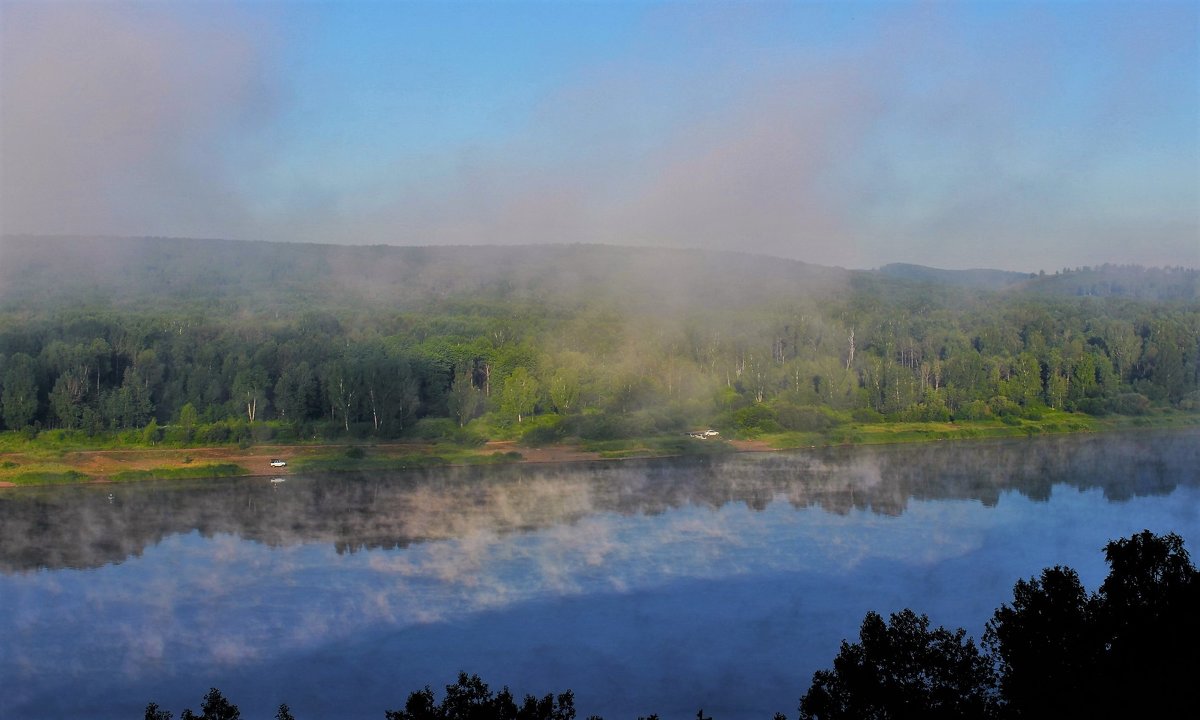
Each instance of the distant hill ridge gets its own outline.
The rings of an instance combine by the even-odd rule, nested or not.
[[[933,284],[997,291],[1008,291],[1059,296],[1121,297],[1151,300],[1171,300],[1192,301],[1200,299],[1200,270],[1179,267],[1169,268],[1150,268],[1134,265],[1105,265],[1062,270],[1054,273],[1026,273],[987,269],[949,270],[910,264],[895,263],[883,266],[877,272],[890,277]]]
[[[818,297],[847,288],[853,272],[795,261],[726,252],[586,245],[466,246],[364,246],[152,238],[6,236],[0,240],[0,303],[43,303],[69,298],[84,302],[105,301],[117,304],[241,298],[247,306],[312,300],[343,305],[384,304],[397,309],[417,308],[438,302],[504,300],[566,303],[601,300],[624,306],[674,307],[719,303],[726,305],[758,305],[798,294]]]
[[[1026,282],[1032,277],[1029,273],[988,269],[949,270],[904,263],[893,263],[878,268],[881,274],[891,277],[930,283],[996,290],[1008,288],[1014,285]]]
[[[986,269],[947,270],[910,264],[891,264],[874,271],[848,270],[759,255],[721,251],[594,245],[454,246],[365,246],[205,239],[9,236],[0,237],[0,306],[19,307],[68,302],[117,306],[209,302],[261,310],[316,301],[325,306],[383,305],[395,309],[417,309],[444,302],[526,301],[570,306],[598,301],[620,308],[663,309],[764,306],[804,298],[819,300],[867,283],[889,292],[928,283],[978,293],[998,292],[1061,296],[1112,296],[1154,300],[1200,300],[1200,271],[1180,268],[1162,269],[1107,265],[1045,275]]]

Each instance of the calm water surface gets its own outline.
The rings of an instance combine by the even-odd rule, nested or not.
[[[261,479],[0,491],[0,718],[140,718],[148,700],[177,712],[197,705],[209,686],[219,686],[249,720],[273,717],[278,702],[289,702],[298,718],[382,718],[385,709],[401,707],[409,692],[430,683],[436,690],[464,669],[521,694],[574,689],[580,717],[595,713],[616,720],[657,713],[666,718],[694,718],[697,707],[720,720],[792,715],[815,670],[829,665],[843,637],[854,636],[865,612],[913,608],[978,637],[996,605],[1011,598],[1012,583],[1054,564],[1069,564],[1093,590],[1106,574],[1100,549],[1108,540],[1144,529],[1181,534],[1195,555],[1200,544],[1200,430],[1135,434],[742,455],[713,459],[443,470],[385,475],[292,477],[278,485]]]

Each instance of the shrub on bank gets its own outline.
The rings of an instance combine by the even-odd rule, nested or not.
[[[434,443],[444,442],[466,446],[480,446],[486,442],[486,438],[458,425],[454,420],[447,418],[426,417],[420,420],[413,426],[408,435],[411,439]]]
[[[1139,393],[1123,393],[1114,398],[1111,405],[1113,412],[1123,415],[1134,416],[1146,415],[1149,412],[1151,405],[1150,399]]]
[[[787,430],[805,432],[825,432],[838,424],[838,420],[829,412],[819,407],[811,406],[801,406],[788,403],[778,403],[775,409],[775,417],[778,425]]]

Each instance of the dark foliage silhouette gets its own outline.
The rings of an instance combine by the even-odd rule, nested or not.
[[[1012,604],[1000,607],[988,625],[985,642],[996,656],[1006,717],[1079,716],[1179,716],[1191,702],[1186,690],[1200,668],[1196,649],[1200,639],[1195,613],[1200,604],[1198,576],[1178,535],[1157,536],[1147,531],[1109,543],[1104,550],[1111,571],[1097,593],[1088,597],[1073,570],[1057,567],[1044,570],[1041,580],[1017,581]]]
[[[507,687],[494,694],[478,676],[460,673],[456,684],[446,686],[444,699],[439,704],[428,685],[422,690],[411,693],[403,710],[387,710],[386,720],[575,720],[574,695],[569,690],[556,696],[548,694],[541,698],[527,694],[519,706]]]
[[[190,709],[184,709],[180,716],[180,720],[241,720],[241,714],[238,706],[233,704],[216,688],[211,688],[209,692],[205,695],[201,707],[201,714],[197,715]],[[146,708],[143,720],[172,720],[172,713],[159,707],[156,703],[149,703]],[[286,704],[280,704],[274,720],[295,720]]]
[[[1089,595],[1074,570],[1060,566],[1045,569],[1039,577],[1015,582],[1012,604],[1002,604],[987,624],[983,640],[988,656],[980,656],[963,630],[928,629],[928,620],[908,610],[892,615],[888,626],[873,612],[865,618],[858,643],[844,642],[831,670],[818,671],[800,705],[800,718],[1004,717],[1187,717],[1193,682],[1200,670],[1200,618],[1200,578],[1177,534],[1158,536],[1148,530],[1110,543],[1103,549],[1111,572],[1096,593]]]
[[[1108,711],[1127,716],[1184,717],[1194,710],[1194,695],[1191,690],[1200,671],[1200,576],[1183,546],[1183,539],[1174,533],[1161,537],[1147,531],[1108,544],[1104,551],[1111,571],[1097,593],[1098,623],[1106,647],[1096,676],[1104,685],[1096,691],[1107,691]]]
[[[984,634],[984,642],[997,662],[1000,686],[1007,714],[1014,717],[1041,716],[1047,712],[1060,717],[1077,713],[1092,702],[1093,671],[1103,650],[1102,638],[1096,626],[1097,604],[1087,593],[1074,570],[1056,566],[1044,570],[1039,578],[1016,581],[1012,606],[1003,605],[996,611]]]
[[[989,662],[962,629],[952,632],[942,627],[930,630],[928,617],[907,609],[891,615],[887,625],[877,613],[869,612],[861,625],[859,644],[843,641],[833,669],[815,672],[811,689],[800,701],[800,718],[892,718],[909,717],[942,718],[984,717],[992,713],[994,703],[993,676]]]

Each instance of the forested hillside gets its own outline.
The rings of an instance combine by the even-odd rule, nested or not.
[[[1200,304],[1195,295],[1197,271],[1098,268],[1020,279],[1010,275],[848,271],[759,256],[695,251],[582,246],[400,248],[256,243],[204,240],[5,237],[0,245],[0,413],[3,429],[65,428],[96,432],[150,428],[146,436],[202,443],[257,438],[430,436],[500,428],[544,440],[566,437],[605,438],[673,432],[707,425],[748,434],[785,429],[820,431],[842,421],[933,420],[1030,417],[1049,407],[1091,413],[1144,413],[1154,406],[1200,407]]]
[[[1200,301],[1200,270],[1179,267],[1161,268],[1108,264],[1095,267],[1066,268],[1049,274],[1043,271],[1030,274],[986,269],[948,270],[908,264],[890,264],[879,269],[880,273],[889,277],[939,285],[949,285],[985,290],[1000,290],[1029,295],[1112,297],[1136,298],[1146,300],[1195,302]]]
[[[685,309],[693,305],[758,307],[786,297],[825,295],[847,284],[851,272],[746,254],[581,245],[418,247],[353,246],[149,238],[41,238],[9,236],[0,243],[0,309],[53,309],[69,304],[140,311],[152,307],[191,310],[199,305],[252,313],[294,314],[305,310],[355,310],[368,307],[412,311],[440,310],[445,302],[470,303],[519,302],[645,310]]]

